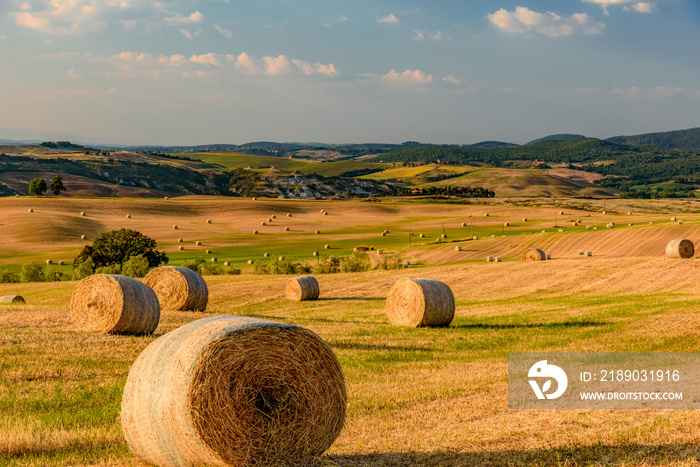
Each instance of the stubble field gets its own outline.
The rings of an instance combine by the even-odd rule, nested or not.
[[[76,330],[68,315],[70,295],[77,282],[0,284],[0,295],[21,294],[28,305],[0,305],[0,465],[142,465],[129,453],[118,422],[121,394],[131,362],[158,336],[199,318],[217,315],[242,315],[293,323],[309,328],[328,342],[342,363],[349,394],[347,426],[323,460],[330,466],[588,465],[695,465],[700,463],[700,416],[696,411],[646,410],[535,411],[507,409],[507,352],[540,351],[593,351],[696,352],[700,343],[698,260],[671,260],[662,256],[666,242],[677,237],[698,240],[700,217],[691,203],[606,206],[609,212],[568,208],[435,204],[396,202],[320,202],[207,199],[148,200],[44,199],[0,199],[3,246],[0,268],[12,268],[25,261],[65,260],[68,264],[86,242],[104,230],[128,226],[155,238],[174,264],[196,257],[214,256],[244,270],[240,276],[206,276],[211,298],[206,312],[164,312],[154,336],[139,337],[86,334]],[[247,259],[262,260],[264,251],[311,263],[313,250],[342,257],[363,243],[411,258],[412,266],[404,270],[318,275],[322,298],[315,302],[289,302],[284,299],[285,276],[255,276]],[[384,311],[385,298],[392,284],[401,277],[424,277],[440,280],[452,287],[458,308],[450,328],[415,329],[390,326]],[[552,262],[520,263],[521,252],[532,245],[552,253]],[[487,255],[502,256],[504,263],[486,263]],[[578,249],[593,250],[593,257],[578,257]],[[683,225],[669,222],[672,214],[685,221]],[[445,231],[448,243],[434,243]],[[259,225],[275,214],[271,227]],[[612,220],[617,224],[612,230],[603,227]]]

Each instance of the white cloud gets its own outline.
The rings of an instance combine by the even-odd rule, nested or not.
[[[332,63],[327,65],[322,64],[318,62],[312,64],[308,62],[295,59],[290,60],[303,74],[307,75],[320,74],[331,77],[338,76],[341,74],[337,71]]]
[[[521,6],[512,11],[508,11],[502,8],[494,13],[487,14],[487,18],[491,24],[504,31],[516,34],[536,33],[550,37],[556,37],[569,36],[578,32],[586,34],[600,34],[606,26],[601,22],[595,22],[591,16],[585,13],[576,13],[566,18],[552,12],[540,13]]]
[[[627,98],[636,98],[657,99],[668,98],[678,96],[685,96],[697,98],[700,98],[700,91],[694,91],[679,87],[672,87],[660,86],[653,88],[641,88],[634,86],[628,89],[616,88],[612,90],[612,94]]]
[[[437,32],[429,36],[431,40],[440,40],[442,36],[442,31],[437,31]]]
[[[600,5],[603,11],[606,16],[610,14],[608,8],[609,6],[614,5],[621,5],[634,4],[631,6],[624,6],[623,9],[627,11],[631,11],[633,10],[642,13],[652,13],[654,10],[654,4],[650,2],[639,2],[636,0],[582,0],[585,2],[592,3]]]
[[[213,53],[206,53],[208,54],[197,55],[193,55],[189,60],[190,62],[197,63],[204,65],[217,67],[221,65],[218,55]]]
[[[202,22],[205,16],[198,11],[197,11],[187,16],[177,15],[169,17],[165,17],[164,20],[165,24],[169,26],[178,26],[188,24],[197,24]]]
[[[630,7],[624,7],[623,10],[628,11],[633,10],[640,13],[647,13],[647,14],[655,12],[655,7],[653,3],[647,2],[640,2],[635,4]]]
[[[279,75],[284,73],[288,71],[289,67],[289,61],[284,55],[280,55],[276,57],[271,57],[267,56],[262,58],[262,61],[265,65],[264,69],[264,73],[268,75]]]
[[[380,77],[381,80],[391,83],[421,84],[433,83],[433,77],[429,74],[427,75],[419,69],[413,70],[407,70],[401,73],[396,72],[393,68],[385,75]]]
[[[389,15],[382,17],[378,18],[376,22],[383,23],[387,23],[392,24],[399,23],[399,19],[393,14],[389,14]]]
[[[466,84],[467,82],[464,80],[459,79],[454,77],[450,75],[446,76],[441,79],[446,82],[451,84],[456,85]]]
[[[202,33],[202,29],[198,29],[194,31],[190,31],[183,28],[180,28],[180,33],[186,38],[191,40],[197,37]]]
[[[247,74],[256,74],[260,73],[260,70],[256,63],[256,61],[246,53],[244,52],[237,56],[234,64],[234,68]]]
[[[227,38],[232,40],[233,35],[233,31],[229,30],[215,24],[213,26],[216,30]]]

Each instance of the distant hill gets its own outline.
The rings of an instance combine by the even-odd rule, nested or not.
[[[700,151],[700,128],[692,128],[692,129],[642,134],[631,136],[618,136],[605,140],[618,144],[651,145],[667,148],[678,149],[690,151]]]
[[[575,134],[555,134],[551,135],[531,141],[526,144],[530,144],[545,141],[563,141],[580,138],[584,138],[586,136]]]
[[[475,143],[467,146],[472,148],[487,149],[496,149],[500,148],[515,147],[519,145],[511,143],[496,141],[483,141],[484,142]]]

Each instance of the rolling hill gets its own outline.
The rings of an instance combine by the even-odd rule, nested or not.
[[[690,129],[664,132],[650,133],[631,136],[619,136],[610,138],[606,140],[613,143],[620,144],[649,145],[657,146],[667,148],[684,150],[689,151],[700,151],[700,127]]]

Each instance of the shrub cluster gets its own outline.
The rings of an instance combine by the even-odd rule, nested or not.
[[[196,259],[184,262],[182,266],[192,270],[201,275],[237,275],[241,274],[241,270],[233,267],[223,266],[217,264],[207,263],[203,258],[196,258]]]

